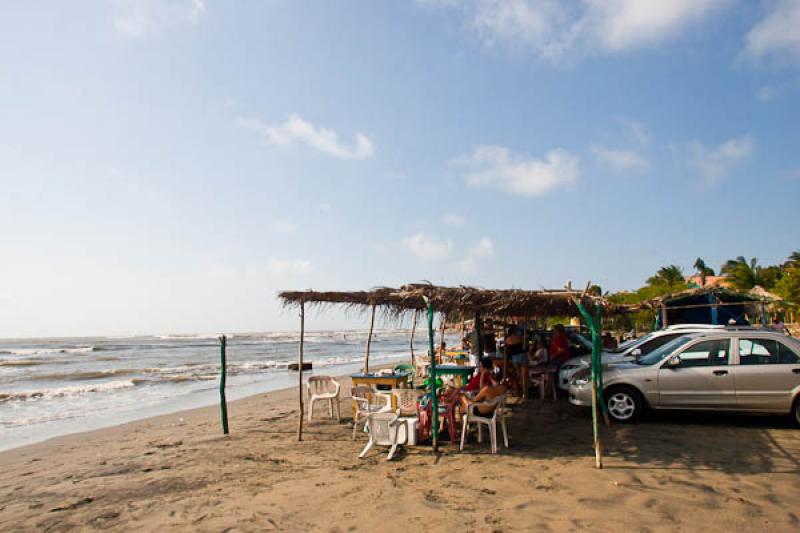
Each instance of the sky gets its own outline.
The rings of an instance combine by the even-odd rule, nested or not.
[[[297,328],[296,312],[281,310],[275,295],[282,289],[346,290],[421,281],[499,288],[557,288],[594,282],[607,290],[636,289],[662,265],[679,264],[687,274],[698,255],[713,267],[741,254],[774,265],[800,247],[800,0],[353,0],[349,1],[83,0],[74,2],[2,2],[0,12],[0,337],[108,335],[285,330]],[[367,319],[330,311],[308,318],[308,329],[364,327]]]

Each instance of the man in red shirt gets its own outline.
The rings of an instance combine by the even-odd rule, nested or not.
[[[569,344],[564,327],[560,324],[557,324],[554,328],[554,333],[550,344],[549,353],[549,362],[548,367],[554,368],[558,368],[570,358]]]

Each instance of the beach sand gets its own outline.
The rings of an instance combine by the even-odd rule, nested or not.
[[[229,405],[231,436],[221,436],[218,407],[201,408],[51,440],[0,454],[0,531],[62,531],[99,529],[117,531],[578,531],[800,531],[800,433],[782,418],[659,415],[637,425],[605,427],[606,469],[595,470],[589,414],[562,401],[557,404],[533,400],[514,407],[510,425],[511,447],[492,457],[487,443],[477,444],[473,438],[462,453],[449,444],[435,457],[429,447],[408,447],[391,463],[382,451],[357,459],[367,437],[363,433],[352,443],[348,418],[340,423],[322,417],[307,425],[304,442],[296,442],[297,389],[252,396]],[[350,401],[343,399],[342,414],[349,417]]]

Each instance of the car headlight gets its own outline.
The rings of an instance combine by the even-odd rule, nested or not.
[[[591,372],[587,369],[583,369],[575,373],[575,374],[570,382],[576,386],[581,387],[587,385],[590,381]]]

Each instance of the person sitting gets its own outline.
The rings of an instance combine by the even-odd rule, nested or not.
[[[475,392],[479,391],[484,387],[491,384],[491,377],[493,365],[489,358],[484,357],[480,359],[480,364],[476,373],[469,381],[465,389],[468,392]]]
[[[547,364],[549,362],[547,345],[540,334],[538,334],[534,337],[534,341],[531,347],[531,353],[533,354],[530,362],[532,366]]]
[[[483,387],[474,397],[470,398],[465,395],[461,397],[462,407],[462,412],[466,414],[471,404],[478,404],[477,410],[482,416],[487,416],[492,414],[496,406],[494,405],[482,405],[481,403],[487,401],[492,400],[507,393],[507,389],[503,381],[503,374],[501,369],[497,368],[492,373],[491,384]]]

